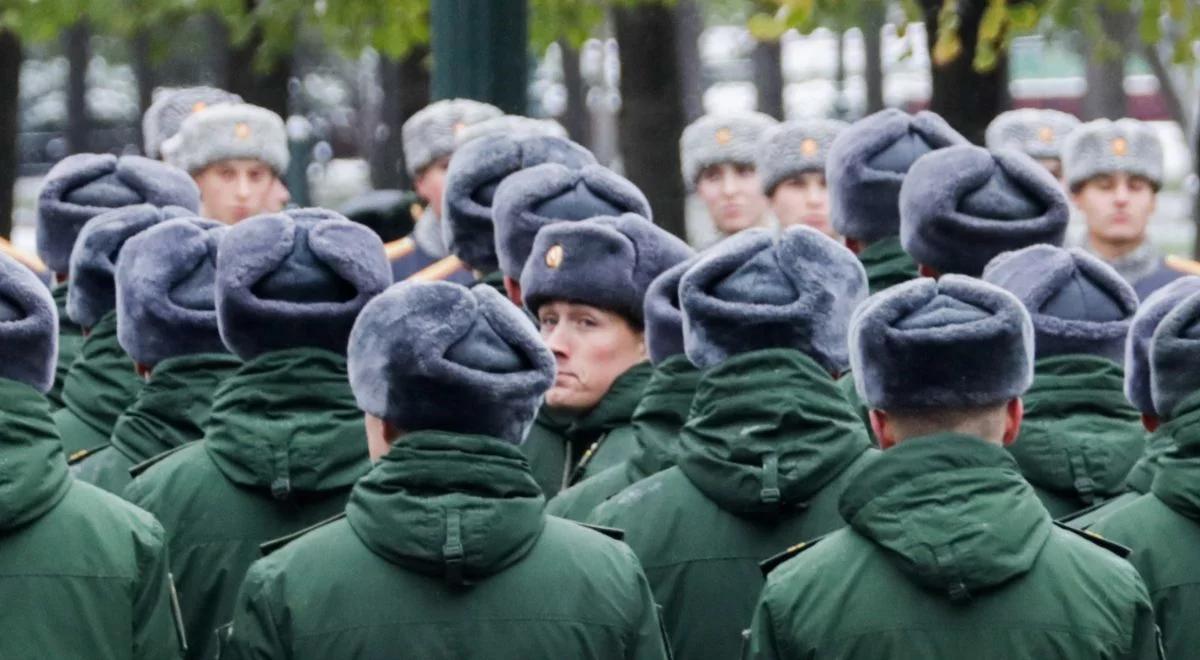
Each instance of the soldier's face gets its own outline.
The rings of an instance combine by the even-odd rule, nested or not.
[[[1101,175],[1084,182],[1072,195],[1073,203],[1085,216],[1089,238],[1093,243],[1115,245],[1140,243],[1144,240],[1148,223],[1156,207],[1156,192],[1150,181],[1144,178],[1121,172]]]
[[[283,207],[280,201],[280,190],[286,192],[271,169],[264,163],[258,160],[238,159],[218,162],[209,166],[193,176],[200,191],[202,216],[227,224],[234,224],[249,217],[263,213],[276,211]]]
[[[696,182],[696,193],[705,204],[716,227],[722,234],[729,235],[760,224],[767,209],[767,200],[762,191],[758,176],[754,167],[750,165],[726,163],[709,166],[701,171]]]
[[[831,237],[837,236],[830,225],[828,206],[828,196],[825,177],[823,172],[812,171],[799,174],[778,184],[770,197],[771,207],[782,227],[802,225],[816,229]]]
[[[442,158],[427,167],[418,174],[414,182],[415,192],[426,201],[428,208],[432,209],[437,216],[441,218],[445,177],[447,169],[449,158]]]
[[[608,391],[613,382],[628,369],[646,359],[646,350],[642,332],[634,328],[620,315],[588,305],[558,301],[544,304],[536,310],[542,337],[556,358],[557,373],[555,382],[547,394],[546,403],[553,408],[586,411],[594,407]]]

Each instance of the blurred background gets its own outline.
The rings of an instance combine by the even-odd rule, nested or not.
[[[491,101],[507,111],[557,119],[576,140],[644,189],[662,226],[700,243],[710,225],[680,179],[677,141],[684,125],[705,112],[752,108],[780,118],[829,116],[852,120],[884,107],[936,110],[976,144],[994,115],[1014,107],[1054,107],[1086,119],[1129,116],[1153,122],[1165,141],[1167,178],[1150,234],[1172,253],[1196,255],[1198,171],[1197,126],[1200,109],[1200,3],[1191,0],[434,0],[39,0],[8,0],[0,5],[0,233],[31,249],[39,178],[60,158],[75,152],[141,153],[141,115],[159,88],[205,84],[223,87],[286,117],[294,157],[287,181],[295,202],[333,207],[372,188],[408,188],[400,145],[400,125],[430,100],[462,96]]]

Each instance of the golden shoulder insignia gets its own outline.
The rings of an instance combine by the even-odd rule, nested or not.
[[[819,144],[812,138],[805,138],[801,143],[800,148],[802,155],[810,157],[816,155],[820,149]]]
[[[414,221],[419,220],[422,215],[424,211],[424,207],[420,204],[414,202],[409,209],[410,214]]]
[[[563,245],[557,244],[549,248],[545,255],[545,264],[552,269],[558,269],[561,265],[565,256]]]
[[[191,108],[192,113],[196,113],[206,109],[207,103],[203,101],[198,101],[192,105],[192,110]]]
[[[1071,533],[1113,553],[1122,558],[1127,558],[1132,553],[1131,549],[1118,543],[1104,538],[1098,534],[1085,530],[1072,527],[1059,521],[1054,521],[1054,525],[1060,529]]]
[[[720,145],[727,145],[733,138],[733,133],[728,127],[722,127],[715,132],[715,141]]]
[[[807,542],[798,543],[791,546],[782,552],[767,559],[759,563],[760,569],[764,577],[780,565],[804,551],[811,548],[825,537],[819,537]]]
[[[84,450],[79,450],[71,454],[68,458],[68,463],[74,463],[87,457],[91,453],[91,449],[82,449]]]
[[[1117,156],[1126,156],[1128,149],[1128,145],[1127,140],[1121,137],[1116,137],[1111,142],[1111,149],[1113,154]]]
[[[250,127],[245,122],[240,122],[235,125],[234,133],[236,138],[243,140],[249,138],[252,132]]]
[[[1053,142],[1055,135],[1054,130],[1048,126],[1042,126],[1038,132],[1037,137],[1038,140],[1043,143],[1049,143]]]
[[[1173,255],[1170,255],[1165,258],[1165,265],[1169,268],[1175,271],[1191,275],[1200,275],[1200,262]]]

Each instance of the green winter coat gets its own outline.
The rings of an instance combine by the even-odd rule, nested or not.
[[[1123,387],[1124,377],[1122,369],[1108,359],[1086,355],[1066,355],[1041,359],[1036,362],[1033,383],[1023,397],[1025,413],[1017,440],[1009,448],[1022,472],[1053,517],[1058,518],[1082,510],[1120,494],[1125,490],[1126,476],[1143,452],[1146,442],[1140,414],[1125,398]]]
[[[844,524],[836,509],[837,499],[856,474],[879,453],[871,448],[860,423],[833,380],[815,361],[795,350],[773,349],[741,354],[703,372],[680,442],[677,465],[637,483],[593,511],[590,522],[626,531],[625,540],[639,557],[662,608],[670,644],[680,658],[735,658],[763,582],[758,563],[793,544],[828,533]]]
[[[79,352],[84,339],[82,335],[82,328],[70,320],[66,312],[66,303],[69,287],[67,281],[53,286],[51,292],[58,314],[59,321],[58,352],[55,373],[55,379],[51,389],[46,396],[50,403],[52,411],[63,407],[62,390],[69,370]]]
[[[117,342],[116,311],[110,311],[93,327],[81,345],[80,350],[65,379],[63,390],[64,407],[53,414],[68,458],[84,450],[95,450],[107,444],[117,419],[136,398],[145,381],[136,373],[134,363]]]
[[[231,618],[236,591],[249,565],[259,557],[259,545],[329,518],[343,510],[351,485],[369,469],[363,419],[348,385],[345,358],[329,351],[305,348],[266,353],[247,362],[216,389],[204,440],[190,443],[163,456],[127,486],[124,496],[157,516],[167,530],[174,576],[178,585],[190,647],[187,658],[212,658],[216,654],[214,631]]]
[[[859,253],[858,257],[866,272],[870,293],[874,294],[901,283],[914,279],[919,276],[917,263],[903,250],[899,237],[895,236],[878,240],[872,243]]]
[[[519,449],[488,437],[419,431],[403,436],[368,475],[355,485],[343,519],[317,528],[253,565],[238,597],[225,657],[244,660],[420,657],[425,660],[560,658],[567,659],[663,659],[667,657],[656,607],[637,560],[626,546],[576,524],[544,515],[544,499]]]
[[[163,529],[152,516],[120,499],[70,476],[46,399],[30,387],[7,379],[0,382],[0,510],[0,658],[7,660],[72,659],[105,660],[153,660],[179,658],[181,647],[171,603],[171,591]]]
[[[647,362],[633,366],[615,380],[608,391],[595,407],[583,414],[572,414],[543,407],[521,448],[529,461],[535,479],[546,496],[551,498],[561,490],[625,461],[636,452],[637,444],[631,422],[632,417],[654,368]]]
[[[108,444],[94,451],[76,455],[71,462],[72,471],[77,478],[120,495],[131,479],[129,469],[136,465],[203,436],[209,416],[214,391],[220,383],[234,373],[241,364],[240,360],[231,354],[212,353],[183,356],[162,361],[154,367],[151,378],[139,393],[136,400],[118,418]]]
[[[1130,560],[1143,577],[1148,587],[1159,627],[1162,631],[1167,659],[1194,659],[1200,651],[1200,629],[1196,625],[1196,616],[1200,609],[1200,395],[1194,395],[1181,403],[1174,418],[1161,427],[1164,434],[1172,438],[1176,448],[1161,457],[1159,471],[1153,482],[1151,491],[1092,526],[1094,532],[1133,549]]]
[[[1131,566],[1117,555],[1076,533],[1056,526],[1011,457],[1002,448],[970,436],[942,434],[903,441],[860,474],[841,498],[840,509],[850,526],[813,543],[770,573],[754,617],[747,656],[753,660],[837,658],[847,660],[888,658],[997,660],[1024,659],[1151,660],[1157,657],[1156,630],[1145,586]]]
[[[584,521],[594,508],[634,483],[674,465],[674,454],[679,434],[687,418],[700,373],[682,354],[669,358],[656,367],[633,415],[632,424],[637,448],[629,459],[559,493],[547,504],[547,513],[578,521]]]

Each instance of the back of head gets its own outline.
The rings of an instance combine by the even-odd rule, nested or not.
[[[1030,157],[1015,151],[990,152],[978,147],[964,145],[949,147],[923,156],[910,168],[900,192],[901,241],[904,248],[918,263],[934,268],[939,272],[979,276],[988,262],[1000,253],[1042,243],[1060,246],[1064,239],[1070,212],[1065,194],[1050,173]]]
[[[1063,147],[1063,163],[1065,176],[1068,187],[1074,190],[1092,178],[1100,175],[1120,172],[1143,177],[1150,181],[1156,190],[1162,185],[1164,160],[1162,143],[1154,129],[1149,124],[1133,119],[1125,118],[1115,121],[1100,119],[1082,124],[1068,137]]]
[[[779,184],[802,173],[815,171],[824,174],[829,150],[835,138],[849,125],[845,122],[829,119],[812,119],[787,121],[766,129],[762,134],[756,149],[756,167],[764,192],[770,197]]]
[[[402,126],[401,133],[406,167],[410,176],[414,177],[437,160],[451,155],[458,145],[458,136],[473,124],[501,116],[503,111],[489,104],[469,99],[447,99],[434,102],[412,115]]]
[[[806,354],[832,374],[846,370],[846,334],[851,312],[867,294],[867,279],[861,264],[849,250],[820,232],[807,227],[791,227],[776,238],[769,230],[747,230],[727,239],[705,252],[683,276],[678,288],[683,316],[684,343],[689,360],[699,368],[710,367],[740,353],[773,348],[793,349]]]
[[[0,253],[0,346],[3,350],[3,358],[0,362],[0,377],[27,385],[42,393],[49,392],[54,380],[58,337],[58,320],[56,307],[47,288],[31,270],[7,255]]]
[[[1146,415],[1161,415],[1170,411],[1157,409],[1152,394],[1151,344],[1153,336],[1165,317],[1184,300],[1200,291],[1200,276],[1187,276],[1175,280],[1151,294],[1141,304],[1131,323],[1125,353],[1125,393],[1130,402]]]
[[[682,176],[689,190],[693,189],[700,174],[707,167],[724,163],[729,163],[753,166],[756,161],[757,150],[760,138],[765,131],[778,123],[774,118],[759,112],[737,112],[735,113],[706,114],[685,127],[680,139]]]
[[[965,276],[949,275],[937,280],[924,278],[901,284],[871,297],[855,311],[850,328],[850,360],[859,396],[870,408],[893,412],[932,412],[987,407],[1021,396],[1032,382],[1034,357],[1034,332],[1029,315],[1017,297],[994,285]]]
[[[116,290],[115,277],[118,263],[126,242],[141,232],[167,220],[195,215],[192,210],[171,206],[160,208],[148,203],[116,209],[100,215],[87,222],[80,234],[71,256],[70,269],[72,285],[68,292],[66,311],[73,321],[86,328],[96,325],[104,315],[116,309]]]
[[[988,264],[981,278],[1014,294],[1031,315],[1036,337],[1035,345],[1037,358],[1074,354],[1095,355],[1122,365],[1130,324],[1138,306],[1137,296],[1131,285],[1106,263],[1078,248],[1065,249],[1048,245],[1035,245],[1018,251],[1001,254]]]
[[[118,342],[136,363],[153,366],[167,359],[186,355],[227,352],[218,332],[214,287],[218,243],[228,228],[220,223],[195,217],[187,217],[165,221],[135,236],[124,245],[115,273]]]
[[[1051,109],[1022,108],[1001,113],[988,125],[985,136],[985,144],[988,149],[994,151],[1005,149],[1017,150],[1036,159],[1061,159],[1062,149],[1066,139],[1081,123],[1074,115]]]
[[[154,100],[144,114],[142,123],[144,148],[145,154],[151,158],[161,158],[161,144],[176,134],[187,117],[210,106],[222,104],[236,104],[244,102],[240,96],[214,87],[197,86],[167,90],[163,90],[156,94]]]
[[[239,104],[222,104],[211,106],[186,118],[175,135],[164,141],[161,147],[165,161],[194,175],[215,163],[228,160],[256,160],[265,163],[279,177],[286,172],[290,157],[287,133],[282,118],[268,109],[243,103]]]
[[[1200,293],[1193,293],[1175,306],[1159,325],[1152,337],[1150,347],[1150,379],[1152,398],[1155,408],[1163,418],[1172,419],[1184,412],[1179,405],[1200,391],[1200,369],[1196,369],[1200,361]]]
[[[147,204],[158,207],[177,206],[194,213],[200,206],[199,189],[187,173],[163,163],[139,156],[116,157],[110,154],[75,154],[58,162],[45,177],[38,198],[37,244],[38,254],[51,270],[57,273],[67,273],[74,244],[85,223],[102,213],[126,206]]]
[[[496,191],[492,208],[495,231],[495,249],[500,269],[506,276],[519,281],[537,233],[541,228],[553,222],[579,220],[600,216],[614,216],[629,212],[652,220],[651,208],[643,193],[631,182],[601,165],[585,165],[581,167],[570,167],[557,163],[546,163],[521,170],[505,178]]]
[[[839,234],[858,241],[869,242],[898,235],[900,231],[899,195],[901,186],[909,169],[916,160],[930,151],[968,142],[939,116],[928,111],[911,115],[895,109],[886,109],[861,119],[839,133],[830,147],[826,165],[831,225]]]
[[[498,187],[509,176],[523,169],[546,163],[556,163],[573,170],[596,163],[595,157],[585,148],[564,138],[544,136],[513,137],[501,135],[492,135],[470,141],[456,151],[447,170],[443,200],[443,233],[450,251],[474,269],[484,272],[492,272],[498,268],[493,220],[493,203]]]
[[[380,239],[373,231],[325,209],[299,209],[253,217],[229,228],[218,247],[215,294],[220,334],[227,348],[247,361],[265,352],[307,347],[345,354],[347,337],[358,313],[367,302],[391,283],[391,271]]]
[[[403,282],[392,287],[365,306],[350,335],[348,357],[351,385],[361,409],[405,431],[436,431],[487,435],[515,444],[522,443],[543,397],[555,378],[555,360],[528,319],[505,298],[485,284],[470,289],[448,282]]]

